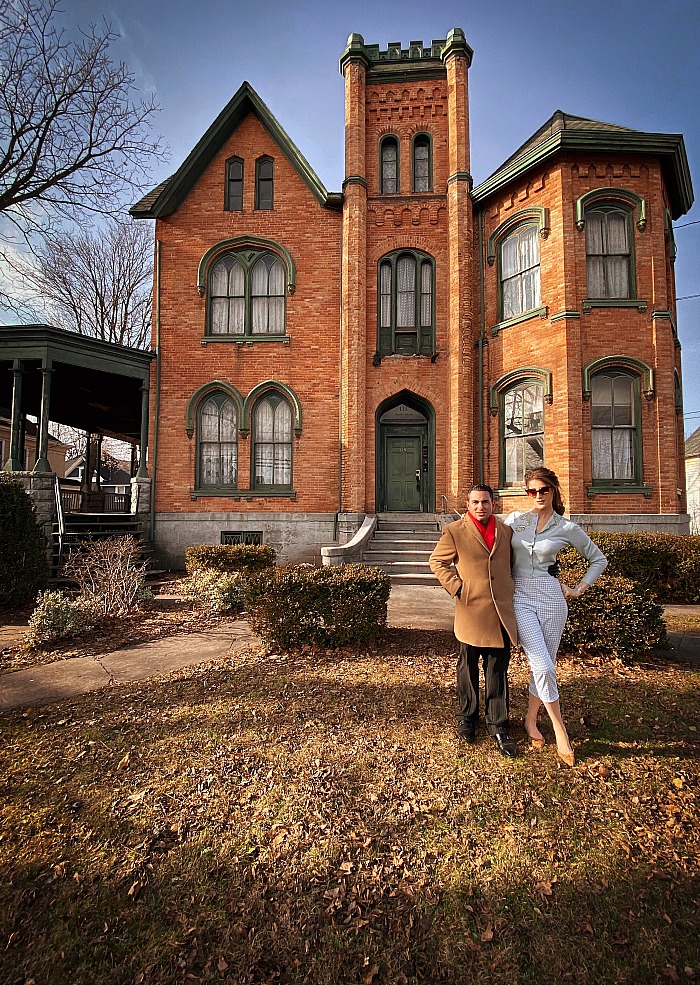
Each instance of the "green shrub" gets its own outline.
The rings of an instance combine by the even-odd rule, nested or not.
[[[243,607],[243,603],[241,589],[242,577],[241,573],[221,571],[210,568],[196,569],[187,579],[181,583],[181,590],[184,595],[200,607],[216,613],[233,612],[239,612]]]
[[[37,593],[47,585],[49,572],[46,544],[37,522],[33,503],[20,484],[13,479],[10,473],[0,472],[0,607],[9,607],[23,604],[37,597]]]
[[[390,579],[381,569],[357,564],[343,566],[316,568],[307,565],[289,566],[265,570],[245,581],[243,591],[249,625],[269,647],[291,648],[306,644],[327,646],[362,645],[380,636],[386,624],[387,606],[390,590]]]
[[[588,653],[616,656],[626,660],[651,649],[662,647],[666,644],[666,629],[663,620],[663,610],[649,590],[626,578],[605,574],[579,599],[569,600],[569,613],[560,648],[563,652]]]
[[[51,643],[74,636],[92,627],[89,610],[84,607],[79,600],[72,600],[60,591],[46,591],[39,594],[36,607],[30,618],[27,639],[31,646],[40,646],[46,643]]]
[[[609,562],[607,573],[621,576],[632,580],[646,588],[661,602],[690,603],[700,603],[700,537],[669,534],[592,532],[591,537],[607,557]],[[572,548],[560,553],[559,559],[564,577],[580,578],[587,566]]]
[[[213,545],[204,544],[189,547],[185,553],[186,572],[191,575],[196,571],[208,568],[223,572],[236,572],[253,573],[270,567],[275,564],[276,554],[275,549],[268,545],[251,545],[243,544]]]

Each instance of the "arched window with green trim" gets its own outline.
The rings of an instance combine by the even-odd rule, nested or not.
[[[385,194],[399,193],[399,145],[396,136],[390,135],[382,139],[380,147],[380,193]]]
[[[642,480],[641,449],[640,381],[639,376],[623,368],[613,368],[593,374],[590,381],[592,470],[593,485],[615,486],[624,485],[640,485]]]
[[[420,251],[397,251],[382,258],[378,265],[378,355],[431,355],[435,353],[434,272],[434,261],[429,255]]]
[[[272,158],[268,156],[263,156],[256,161],[255,210],[272,210],[274,206],[274,162]]]
[[[502,391],[500,396],[501,428],[501,473],[500,480],[502,488],[523,485],[525,473],[530,469],[544,465],[544,386],[540,381],[529,379],[521,379]]]
[[[243,250],[225,253],[213,262],[209,275],[207,336],[285,336],[285,311],[286,278],[284,265],[278,256],[268,251]]]
[[[227,178],[225,202],[225,209],[228,211],[241,211],[243,208],[243,189],[244,163],[241,158],[235,157],[227,162]]]
[[[539,308],[541,303],[539,230],[537,223],[527,223],[517,227],[501,241],[499,253],[500,303],[499,319],[504,321]]]
[[[413,192],[431,192],[433,187],[432,174],[432,146],[430,136],[423,133],[416,136],[413,141]]]
[[[625,205],[618,203],[603,204],[597,203],[585,211],[585,232],[587,275],[587,294],[590,299],[626,299],[635,297],[635,281],[633,267],[633,231],[631,210]]]
[[[219,487],[236,488],[238,469],[237,420],[237,409],[233,400],[223,392],[214,392],[201,402],[197,412],[197,467],[196,488]]]
[[[276,391],[269,391],[256,401],[252,415],[252,475],[254,488],[292,489],[292,446],[293,418],[291,406],[285,397]]]

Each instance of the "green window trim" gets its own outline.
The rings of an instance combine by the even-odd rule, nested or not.
[[[217,253],[212,259],[207,271],[207,295],[205,333],[206,343],[223,339],[252,343],[262,339],[281,340],[286,334],[286,299],[288,292],[286,284],[286,266],[278,254],[272,251],[243,248]],[[219,282],[215,288],[215,279]]]
[[[634,211],[636,218],[635,223],[639,231],[643,232],[646,228],[647,221],[645,200],[635,193],[626,189],[614,187],[608,187],[591,190],[578,198],[575,204],[575,221],[577,228],[581,231],[585,229],[586,210],[595,205],[617,204],[621,202],[627,205],[630,211]]]
[[[286,268],[287,288],[288,295],[294,295],[296,287],[296,268],[293,258],[287,249],[276,241],[252,236],[241,236],[224,240],[215,244],[204,253],[198,265],[197,282],[197,290],[200,297],[205,296],[209,269],[214,260],[218,258],[219,254],[238,251],[246,248],[262,252],[266,251],[277,255]]]
[[[619,369],[628,370],[632,374],[643,380],[643,394],[647,400],[652,400],[655,395],[654,369],[644,362],[633,357],[621,354],[616,354],[597,359],[585,366],[582,371],[582,399],[590,402],[591,394],[591,377],[600,372]]]
[[[195,488],[208,490],[224,488],[231,491],[238,490],[238,440],[240,432],[238,426],[241,411],[239,395],[235,389],[227,385],[215,387],[207,385],[199,389],[194,414],[196,422],[195,477]],[[216,409],[216,433],[214,437],[205,430],[202,419],[205,408],[212,402]],[[232,404],[235,417],[235,424],[233,430],[222,435],[222,411],[226,404]],[[217,481],[205,482],[203,474],[207,468],[215,473]],[[228,482],[223,481],[225,474],[233,469],[232,481]]]
[[[238,157],[232,157],[226,164],[226,177],[225,198],[224,211],[243,211],[244,174],[244,162],[242,158]]]
[[[395,134],[386,134],[381,139],[379,145],[379,194],[400,194],[400,142],[398,138]],[[392,177],[385,174],[385,164],[388,166],[391,162],[387,159],[385,163],[384,155],[385,148],[391,146],[395,149],[395,175],[393,179],[395,183],[395,187],[390,192],[386,190],[385,185],[389,183]]]
[[[546,305],[528,311],[509,319],[499,322],[491,328],[491,335],[495,338],[503,330],[517,324],[539,316],[542,320],[546,320],[548,315],[548,308]]]
[[[421,250],[403,249],[388,253],[379,260],[377,268],[377,348],[375,356],[375,365],[379,365],[382,357],[391,355],[408,356],[436,356],[435,320],[435,297],[436,291],[434,258]],[[409,266],[401,269],[412,269],[414,274],[413,289],[413,326],[399,326],[399,296],[401,292],[399,281],[399,266],[403,260],[409,260]],[[415,336],[414,342],[410,350],[406,343],[409,336]],[[425,309],[429,307],[429,316]]]
[[[653,495],[653,491],[651,487],[644,485],[628,484],[630,485],[605,485],[602,481],[600,485],[595,484],[587,487],[587,497],[591,499],[598,495],[642,495],[648,499]]]
[[[412,142],[412,190],[414,194],[432,193],[433,189],[433,144],[431,135],[426,132],[421,132],[414,135]],[[417,164],[416,149],[425,146],[427,149],[427,187],[419,190],[416,186],[423,177],[417,175]]]
[[[508,217],[499,224],[488,239],[487,246],[487,262],[489,266],[494,266],[498,249],[502,240],[508,236],[518,226],[531,223],[536,225],[541,239],[547,239],[551,230],[550,217],[550,210],[544,207],[536,206],[531,206],[515,213]]]
[[[256,499],[275,498],[285,498],[295,502],[298,493],[292,489],[277,489],[265,487],[264,492],[261,488],[247,489],[240,489],[233,490],[229,487],[217,487],[196,488],[190,491],[190,499],[194,501],[201,498],[226,498],[237,502],[243,500],[250,502]]]
[[[185,416],[185,429],[189,440],[194,436],[197,411],[200,405],[210,396],[220,391],[233,401],[236,408],[238,421],[241,421],[244,403],[239,391],[229,383],[219,380],[215,380],[200,386],[190,397],[187,404]]]
[[[268,155],[264,155],[256,160],[255,185],[255,210],[266,211],[274,210],[274,159]]]
[[[586,369],[597,364],[597,369],[589,374],[588,385],[592,390],[592,380],[596,377],[604,377],[612,381],[614,377],[625,377],[631,382],[631,422],[627,424],[618,420],[617,410],[621,404],[615,400],[615,386],[612,382],[610,405],[611,415],[609,422],[596,426],[591,419],[591,471],[595,472],[596,443],[594,439],[594,432],[609,432],[609,464],[613,474],[618,467],[620,459],[615,434],[632,433],[629,449],[632,461],[632,475],[627,478],[616,478],[609,476],[593,477],[587,492],[588,497],[599,493],[620,494],[626,493],[651,495],[651,489],[644,484],[642,421],[640,393],[641,381],[639,366],[646,366],[637,360],[629,359],[625,362],[617,361],[613,363],[609,359],[603,358],[590,365]],[[650,368],[646,368],[652,376],[645,379],[647,383],[653,385],[653,373]],[[593,399],[590,389],[588,398],[592,404],[591,414],[593,418]],[[646,399],[651,399],[654,390],[645,392]],[[623,400],[622,407],[627,406]]]
[[[302,415],[301,404],[298,397],[292,388],[276,380],[267,380],[255,386],[250,392],[243,403],[240,430],[245,437],[251,432],[251,414],[254,406],[267,392],[274,391],[278,393],[290,403],[292,411],[294,436],[300,438],[302,431]]]
[[[512,371],[500,377],[489,389],[489,411],[492,417],[498,416],[500,405],[500,394],[517,384],[535,382],[543,385],[543,394],[545,402],[550,405],[553,403],[553,375],[550,370],[536,366],[525,366]]]

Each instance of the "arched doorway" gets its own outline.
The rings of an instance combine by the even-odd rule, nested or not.
[[[376,512],[433,512],[435,493],[435,452],[434,413],[430,403],[406,390],[384,401],[378,408],[376,414]]]

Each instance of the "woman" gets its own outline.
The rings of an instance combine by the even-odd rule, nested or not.
[[[556,675],[556,656],[568,613],[567,599],[580,597],[596,581],[607,565],[607,559],[586,533],[576,523],[563,518],[564,507],[557,475],[547,468],[539,467],[525,473],[526,494],[532,498],[532,509],[525,514],[511,513],[504,522],[512,527],[513,573],[515,586],[514,605],[520,643],[526,653],[531,669],[528,709],[524,727],[535,748],[543,748],[545,741],[537,726],[537,715],[543,703],[553,724],[559,758],[569,766],[574,766],[575,757],[561,714]],[[558,553],[567,546],[573,546],[590,564],[586,574],[575,588],[559,583],[556,561]]]

